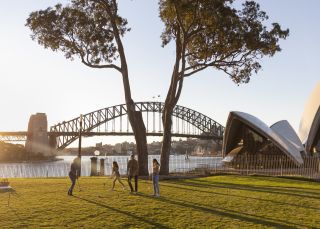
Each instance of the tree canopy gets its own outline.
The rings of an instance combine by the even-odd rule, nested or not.
[[[26,25],[34,32],[31,36],[33,40],[37,40],[39,44],[54,51],[62,51],[67,59],[73,60],[77,55],[85,65],[95,68],[113,68],[120,71],[120,67],[114,64],[117,60],[119,56],[113,28],[110,16],[99,1],[81,0],[72,0],[70,5],[64,6],[60,4],[43,10],[32,12],[27,20]],[[131,29],[127,27],[127,20],[121,17],[116,13],[115,4],[112,9],[114,11],[115,21],[120,35],[122,36]]]
[[[181,49],[180,57],[186,59],[186,65],[180,70],[180,77],[189,76],[206,68],[211,67],[226,72],[235,83],[247,83],[250,79],[252,72],[256,72],[262,67],[259,63],[259,59],[264,56],[272,56],[277,52],[281,50],[278,43],[279,39],[286,38],[289,33],[288,29],[282,30],[278,23],[273,23],[268,27],[262,23],[268,19],[266,12],[260,10],[260,5],[253,1],[247,1],[243,3],[241,11],[232,6],[233,0],[159,0],[160,12],[160,18],[165,23],[165,28],[161,36],[163,47],[173,40],[177,41],[177,49]]]
[[[269,26],[264,24],[268,17],[266,13],[260,10],[260,5],[253,1],[245,1],[240,9],[235,8],[233,4],[234,0],[159,0],[160,19],[164,22],[165,27],[161,36],[162,40],[162,45],[165,46],[171,42],[175,42],[176,54],[172,72],[171,80],[164,106],[162,119],[164,128],[163,142],[161,153],[161,174],[168,174],[169,170],[169,157],[171,145],[172,112],[180,97],[182,91],[184,79],[185,78],[210,67],[225,72],[236,84],[248,83],[253,72],[257,73],[261,66],[259,62],[262,57],[267,56],[272,56],[281,50],[279,44],[279,39],[285,39],[289,33],[288,29],[282,30],[278,23],[273,23]]]
[[[120,72],[122,77],[125,99],[128,113],[128,117],[135,136],[139,163],[139,171],[140,175],[148,175],[148,159],[147,150],[146,131],[141,112],[135,110],[134,102],[132,98],[130,85],[128,68],[124,49],[121,37],[131,29],[127,27],[127,20],[121,17],[118,13],[118,5],[116,0],[71,0],[71,4],[64,6],[58,4],[52,8],[50,7],[45,10],[36,11],[31,13],[26,24],[33,32],[31,36],[33,40],[37,40],[39,44],[54,51],[62,51],[67,59],[73,59],[78,56],[84,64],[92,68],[108,68],[114,69]]]

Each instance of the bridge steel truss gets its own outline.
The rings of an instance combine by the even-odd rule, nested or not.
[[[217,141],[221,141],[223,137],[224,127],[212,119],[194,110],[182,106],[176,105],[173,111],[173,116],[185,121],[199,130],[201,134],[196,135],[188,133],[173,133],[173,136],[182,137],[191,137],[207,139],[212,139]],[[81,129],[82,136],[107,135],[131,135],[134,133],[129,133],[129,129],[125,132],[118,133],[114,131],[102,132],[98,129],[99,126],[108,122],[114,120],[127,114],[127,108],[125,104],[123,104],[105,108],[82,115],[82,131]],[[77,139],[78,139],[80,130],[80,116],[71,120],[60,123],[51,127],[50,128],[49,136],[57,139],[57,149],[61,150]],[[164,103],[160,102],[137,102],[135,105],[136,110],[142,112],[147,112],[160,113],[163,111]],[[162,133],[149,132],[147,127],[147,135],[156,136],[161,136]],[[91,132],[97,127],[98,132]]]

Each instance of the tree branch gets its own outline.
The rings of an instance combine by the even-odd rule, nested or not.
[[[186,32],[183,25],[180,15],[177,9],[176,2],[177,1],[174,1],[174,5],[177,17],[177,20],[179,24],[181,29],[182,29],[183,35],[185,38]]]
[[[174,99],[174,104],[176,105],[180,97],[183,86],[183,79],[185,78],[180,78],[182,79],[179,79],[178,83],[179,83],[177,92]]]
[[[180,76],[181,79],[185,77],[188,77],[196,73],[205,69],[210,66],[214,66],[212,65],[207,64],[202,67],[198,68],[195,70],[191,72],[184,74]]]
[[[120,72],[120,73],[122,72],[120,67],[117,67],[119,66],[113,64],[101,65],[95,65],[89,62],[85,61],[84,57],[82,56],[84,55],[80,55],[82,63],[89,67],[94,68],[112,68]]]

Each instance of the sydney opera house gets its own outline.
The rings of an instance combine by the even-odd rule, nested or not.
[[[295,166],[303,165],[305,157],[320,156],[320,82],[319,82],[310,97],[305,106],[305,109],[300,122],[299,134],[297,134],[288,121],[284,120],[278,122],[270,126],[270,127],[256,117],[247,113],[236,111],[230,112],[225,129],[222,150],[224,157],[224,162],[231,163],[243,155],[250,156],[256,156],[264,158],[275,156],[280,156],[287,159]]]

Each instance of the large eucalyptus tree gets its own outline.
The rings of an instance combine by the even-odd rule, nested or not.
[[[139,175],[148,175],[148,159],[146,135],[146,129],[143,121],[141,112],[135,110],[134,102],[131,95],[128,68],[123,44],[121,39],[126,32],[130,31],[127,25],[127,20],[118,14],[118,6],[116,0],[71,0],[71,4],[64,6],[60,4],[46,9],[32,12],[28,18],[26,24],[32,31],[32,39],[38,41],[39,44],[54,51],[62,51],[67,59],[73,60],[76,57],[80,58],[81,62],[87,66],[93,68],[113,69],[119,72],[122,76],[125,98],[129,120],[133,130],[135,137],[138,155],[139,167]]]
[[[163,142],[161,152],[161,174],[168,174],[169,170],[169,157],[171,145],[172,112],[180,97],[185,78],[193,75],[205,69],[210,68],[222,71],[228,76],[237,84],[248,83],[253,72],[257,73],[261,67],[259,60],[265,56],[272,56],[281,50],[279,44],[279,39],[285,39],[289,33],[288,29],[282,30],[278,23],[266,24],[268,17],[266,13],[260,10],[260,6],[254,1],[244,1],[241,7],[235,7],[234,4],[240,1],[228,0],[159,0],[160,19],[164,22],[165,27],[161,37],[163,47],[173,41],[175,45],[175,59],[172,72],[170,85],[166,97],[162,118],[164,129]]]

